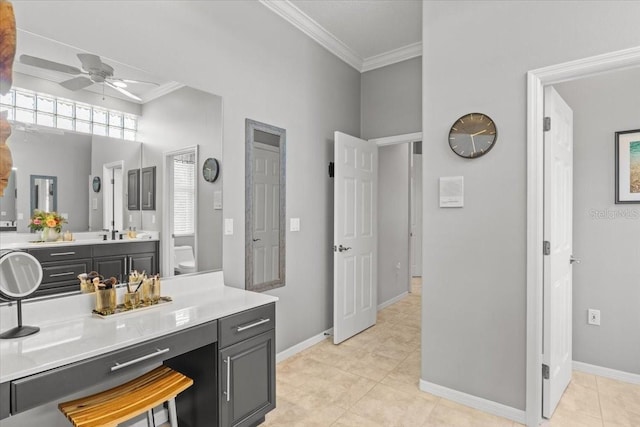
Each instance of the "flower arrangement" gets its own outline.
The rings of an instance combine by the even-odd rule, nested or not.
[[[47,212],[38,210],[34,210],[34,212],[32,216],[29,224],[29,228],[34,231],[38,231],[42,230],[46,228],[54,229],[58,233],[60,233],[62,228],[62,224],[67,223],[66,219],[56,212]]]

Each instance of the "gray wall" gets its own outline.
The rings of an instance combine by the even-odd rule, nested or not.
[[[138,127],[139,138],[143,143],[143,167],[156,166],[156,211],[142,211],[144,229],[162,231],[164,167],[163,153],[191,146],[198,145],[199,153],[198,164],[196,168],[198,179],[197,246],[198,271],[217,270],[222,268],[223,257],[222,253],[223,239],[222,232],[223,214],[222,210],[213,210],[214,191],[222,191],[223,185],[222,174],[215,183],[205,182],[201,172],[204,161],[210,157],[220,159],[222,168],[225,164],[222,154],[222,98],[190,87],[184,87],[143,105]],[[155,214],[156,222],[151,221]]]
[[[417,132],[422,130],[422,68],[421,57],[408,60],[366,72],[361,74],[361,138],[368,139]]]
[[[337,130],[357,136],[360,132],[360,74],[258,2],[217,1],[213,2],[189,2],[173,1],[150,4],[145,1],[113,2],[78,2],[71,4],[53,1],[44,3],[15,2],[16,19],[24,29],[43,35],[221,96],[224,100],[223,138],[224,142],[223,177],[224,217],[234,219],[234,235],[224,237],[223,268],[228,285],[243,287],[245,246],[244,223],[244,127],[246,117],[287,129],[287,217],[301,217],[301,232],[287,233],[287,286],[270,292],[280,298],[277,307],[277,352],[285,349],[324,331],[332,326],[332,240],[333,181],[327,177],[327,164],[333,157],[333,132]]]
[[[422,346],[422,379],[443,386],[519,409],[525,408],[526,278],[526,75],[528,70],[638,45],[637,18],[640,14],[640,2],[550,2],[432,1],[423,3],[423,130],[428,137],[423,142],[424,223],[423,268],[430,273],[423,287]],[[448,147],[447,136],[451,124],[464,113],[483,111],[496,121],[499,134],[497,144],[488,155],[474,160],[459,159]],[[465,207],[461,209],[438,209],[438,176],[465,176]]]
[[[31,215],[30,184],[30,175],[40,175],[57,176],[57,212],[68,214],[68,223],[63,226],[63,230],[84,231],[88,230],[88,178],[91,166],[91,136],[72,132],[66,132],[60,135],[46,131],[23,131],[14,129],[8,143],[11,149],[14,167],[17,167],[16,176],[18,193],[16,202],[18,215],[23,214],[23,220],[18,219],[18,232],[29,232],[28,226]]]
[[[378,304],[386,302],[408,291],[410,269],[409,260],[409,157],[409,143],[379,147],[378,229]]]
[[[640,129],[640,68],[578,80],[554,86],[574,111],[574,197],[573,252],[582,262],[573,268],[573,360],[595,365],[640,374],[640,240],[640,204],[614,205],[614,132],[624,130]],[[599,327],[586,324],[588,308],[601,309],[602,321]]]

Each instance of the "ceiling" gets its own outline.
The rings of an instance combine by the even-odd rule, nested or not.
[[[262,4],[281,16],[353,67],[362,72],[388,65],[422,55],[422,2],[418,0],[290,0],[274,1],[260,0]]]
[[[16,72],[58,83],[77,77],[73,75],[23,64],[19,60],[20,56],[24,54],[75,67],[81,68],[81,64],[76,54],[81,53],[90,53],[62,43],[22,30],[18,29],[16,58],[13,69]],[[103,84],[94,84],[84,89],[99,94],[103,94],[103,89],[105,95],[135,103],[142,104],[158,97],[176,88],[177,84],[133,67],[102,57],[103,62],[114,67],[114,77],[157,83],[156,85],[137,83],[127,83],[126,90],[141,98],[143,101],[136,101]],[[61,87],[62,90],[68,90]]]

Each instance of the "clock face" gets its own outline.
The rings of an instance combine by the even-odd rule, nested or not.
[[[219,163],[217,159],[213,158],[209,158],[205,160],[203,167],[203,178],[208,182],[214,182],[217,180],[219,173]]]
[[[494,145],[497,139],[497,130],[494,121],[487,115],[480,113],[470,113],[458,119],[452,126],[449,133],[449,144],[451,149],[458,155],[465,158],[477,158],[487,153]]]

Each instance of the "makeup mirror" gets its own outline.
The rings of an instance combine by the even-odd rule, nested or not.
[[[0,334],[0,339],[6,339],[22,337],[33,334],[39,331],[39,327],[27,326],[22,324],[22,309],[21,300],[33,294],[39,287],[42,281],[43,275],[43,271],[40,263],[35,257],[25,252],[9,250],[0,254],[0,298],[11,300],[16,300],[17,304],[18,326]]]

